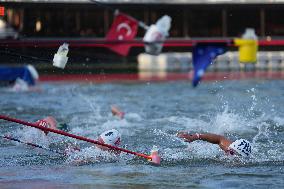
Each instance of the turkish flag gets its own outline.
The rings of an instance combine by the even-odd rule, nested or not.
[[[5,7],[1,6],[0,7],[0,16],[5,16]]]
[[[119,13],[118,13],[115,18],[111,26],[111,27],[106,36],[106,40],[109,41],[118,41],[118,44],[113,44],[109,45],[109,48],[113,51],[123,56],[127,56],[128,53],[131,46],[132,45],[124,43],[119,43],[119,41],[124,41],[124,40],[128,41],[133,39],[136,36],[138,28],[138,21],[131,17],[125,14]]]

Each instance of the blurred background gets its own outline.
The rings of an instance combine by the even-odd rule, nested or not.
[[[266,70],[281,70],[284,57],[282,51],[284,47],[284,10],[284,1],[274,0],[177,0],[173,1],[167,0],[107,0],[99,1],[77,0],[25,0],[11,1],[7,0],[0,3],[3,13],[0,19],[0,51],[1,55],[0,64],[16,65],[21,64],[33,64],[41,74],[50,73],[139,73],[139,64],[147,62],[153,63],[162,61],[162,63],[179,65],[173,71],[187,71],[191,69],[191,51],[195,40],[226,40],[241,36],[247,28],[253,28],[259,40],[259,52],[266,52],[259,55],[259,69]],[[149,25],[154,24],[162,15],[169,15],[172,19],[169,35],[163,47],[163,54],[159,57],[138,56],[144,53],[144,46],[141,42],[146,30],[139,26],[136,38],[138,44],[132,46],[127,56],[120,56],[102,45],[114,19],[113,9],[117,9]],[[63,42],[68,42],[70,46],[70,53],[67,67],[63,70],[54,69],[46,60],[51,61],[58,48]],[[230,46],[230,52],[217,64],[210,69],[217,71],[222,70],[242,69],[242,65],[238,65],[238,47]],[[142,69],[153,69],[148,67]]]

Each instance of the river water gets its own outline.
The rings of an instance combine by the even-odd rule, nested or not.
[[[153,166],[145,159],[122,153],[116,156],[107,152],[103,152],[88,143],[50,133],[46,138],[42,132],[36,129],[1,120],[0,132],[2,136],[8,134],[23,141],[32,142],[45,147],[61,150],[60,146],[68,141],[80,146],[82,151],[72,153],[67,157],[45,150],[31,147],[4,139],[0,139],[0,189],[17,188],[25,189],[44,188],[48,189],[69,188],[190,188],[284,188],[284,117],[284,84],[282,80],[244,80],[236,81],[205,82],[196,88],[192,88],[191,83],[186,81],[155,83],[148,82],[130,83],[106,83],[102,84],[90,83],[41,83],[42,92],[18,93],[12,92],[5,88],[0,89],[0,99],[1,114],[32,122],[49,115],[53,116],[60,122],[65,122],[69,125],[71,133],[95,139],[106,130],[115,128],[121,132],[122,136],[121,147],[148,155],[154,144],[159,148],[162,159],[160,166]],[[224,135],[232,140],[244,138],[252,142],[253,148],[253,154],[251,158],[247,159],[228,157],[215,145],[199,141],[191,143],[185,143],[175,137],[176,132],[185,130],[192,132],[209,132]],[[121,120],[111,115],[110,105],[116,105],[126,112],[125,119]],[[77,163],[78,158],[86,163]]]

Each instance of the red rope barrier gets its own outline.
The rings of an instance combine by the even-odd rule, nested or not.
[[[72,134],[59,130],[48,128],[44,127],[34,123],[28,122],[10,117],[4,115],[0,115],[0,119],[8,121],[17,123],[28,126],[40,129],[41,130],[56,133],[60,135],[62,135],[80,140],[95,144],[107,147],[115,150],[120,151],[131,154],[141,157],[146,158],[144,159],[152,160],[152,157],[144,154],[135,152],[125,149],[110,145],[98,142],[98,141],[80,136]]]

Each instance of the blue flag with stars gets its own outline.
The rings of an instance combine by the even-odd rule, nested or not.
[[[193,86],[195,87],[198,85],[208,66],[213,63],[213,61],[217,56],[222,54],[226,52],[227,50],[227,43],[197,43],[193,48],[192,57],[193,55],[193,60],[194,76],[192,82]]]

